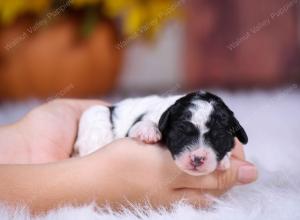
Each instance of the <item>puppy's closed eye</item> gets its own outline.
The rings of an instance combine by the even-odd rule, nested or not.
[[[175,123],[176,130],[183,134],[188,135],[194,136],[199,135],[199,129],[192,123],[188,121],[185,121],[181,122]]]

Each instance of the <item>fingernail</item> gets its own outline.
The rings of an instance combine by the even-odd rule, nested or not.
[[[238,175],[238,180],[241,184],[245,184],[253,182],[257,177],[257,170],[255,166],[246,165],[239,168]]]

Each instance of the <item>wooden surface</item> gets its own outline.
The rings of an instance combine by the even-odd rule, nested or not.
[[[187,6],[187,26],[185,64],[187,73],[186,80],[188,85],[194,87],[224,87],[228,88],[247,87],[261,87],[263,88],[275,86],[285,82],[300,82],[300,60],[299,43],[297,39],[297,9],[300,3],[296,1],[266,0],[238,1],[239,0],[227,1],[218,0],[216,1],[188,1]]]

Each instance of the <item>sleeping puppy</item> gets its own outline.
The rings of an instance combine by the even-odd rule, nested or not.
[[[91,153],[96,150],[118,138],[129,137],[137,139],[149,144],[160,142],[168,148],[175,162],[180,169],[189,174],[194,175],[204,175],[212,172],[216,169],[225,170],[230,167],[230,152],[234,146],[234,138],[236,137],[245,145],[248,141],[247,135],[232,112],[219,97],[207,92],[193,92],[186,95],[165,97],[157,96],[150,96],[142,98],[127,99],[116,104],[110,107],[102,106],[94,106],[84,112],[80,120],[77,140],[75,144],[75,152],[81,156]]]

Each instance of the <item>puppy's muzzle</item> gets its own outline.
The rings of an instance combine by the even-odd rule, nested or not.
[[[191,162],[194,167],[198,167],[202,165],[202,163],[203,165],[206,159],[204,156],[193,156],[193,159],[192,157]]]

